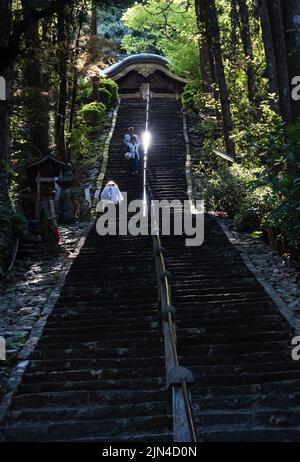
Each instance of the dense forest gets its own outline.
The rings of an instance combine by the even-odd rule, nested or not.
[[[300,240],[300,0],[147,0],[139,2],[126,1],[68,0],[26,0],[16,1],[0,0],[0,75],[5,78],[6,94],[0,101],[0,192],[1,249],[7,248],[7,236],[16,235],[26,225],[19,206],[20,196],[26,185],[25,167],[29,162],[48,154],[70,163],[76,174],[93,151],[95,143],[102,129],[107,111],[116,104],[118,97],[116,83],[102,77],[101,70],[118,60],[119,56],[143,52],[158,53],[170,59],[173,71],[189,80],[182,97],[184,109],[197,114],[196,128],[199,138],[200,154],[194,165],[195,174],[199,175],[207,208],[233,217],[239,227],[260,233],[270,231],[285,242],[286,248],[298,248]],[[213,148],[225,152],[235,162],[225,163],[214,156]]]

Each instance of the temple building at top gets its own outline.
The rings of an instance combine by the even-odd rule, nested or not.
[[[143,90],[147,84],[150,84],[151,97],[162,97],[179,98],[185,85],[187,80],[173,73],[170,69],[171,62],[164,57],[154,54],[143,53],[129,56],[107,68],[102,72],[105,76],[114,80],[118,83],[119,89],[119,93],[121,98],[142,96]]]

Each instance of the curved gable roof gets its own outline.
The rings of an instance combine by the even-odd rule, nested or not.
[[[127,57],[121,61],[118,62],[103,70],[103,74],[107,77],[117,80],[128,73],[133,69],[137,69],[143,66],[150,66],[158,69],[162,71],[174,79],[179,81],[183,83],[187,83],[186,79],[180,77],[170,71],[169,67],[171,63],[168,59],[162,56],[156,54],[144,53],[139,54],[135,54]]]

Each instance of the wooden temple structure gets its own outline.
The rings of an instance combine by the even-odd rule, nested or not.
[[[147,84],[150,84],[151,93],[151,97],[164,97],[179,98],[182,91],[187,82],[185,79],[173,73],[170,69],[170,61],[164,57],[154,54],[143,53],[130,56],[114,64],[103,71],[103,75],[116,81],[119,87],[119,93],[121,98],[136,97],[142,96],[143,90]]]

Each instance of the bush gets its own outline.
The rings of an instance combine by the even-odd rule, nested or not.
[[[106,111],[106,107],[103,103],[93,102],[83,106],[78,112],[78,116],[80,120],[84,121],[86,124],[90,125],[95,128],[100,126],[103,119],[103,117]]]
[[[250,181],[254,179],[253,175],[238,164],[235,164],[229,167],[226,167],[214,173],[212,178],[209,181],[204,194],[204,198],[206,202],[206,208],[209,209],[225,213],[230,217],[234,217],[239,210],[242,203],[245,199],[247,194],[247,186]]]
[[[270,187],[260,187],[252,189],[250,185],[250,189],[247,190],[244,198],[239,205],[238,209],[234,217],[235,224],[240,231],[248,231],[261,230],[262,225],[266,218],[272,211],[274,209],[277,198],[274,196]]]
[[[99,90],[100,96],[100,101],[108,108],[116,104],[119,100],[118,87],[117,83],[113,80],[108,78],[104,78],[100,80],[100,86]],[[86,80],[82,79],[79,82],[79,99],[83,102],[87,103],[89,102],[93,102],[93,89],[92,80],[90,79]]]
[[[118,101],[119,100],[118,87],[117,83],[114,80],[107,78],[103,79],[102,79],[100,83],[100,91],[103,89],[107,90],[110,94],[111,98],[111,102],[112,104],[116,104]]]
[[[79,99],[87,102],[92,100],[92,96],[93,90],[92,83],[91,79],[85,80],[87,79],[79,79],[78,86],[78,91]]]
[[[275,196],[280,197],[272,212],[268,215],[264,221],[264,226],[278,230],[280,236],[292,246],[296,246],[300,244],[300,134],[300,121],[286,128],[282,127],[278,127],[278,133],[270,138],[269,148],[266,160],[266,166],[262,180],[268,183],[271,187]]]
[[[182,94],[182,101],[183,107],[187,109],[191,109],[195,112],[199,112],[201,104],[201,95],[202,93],[200,89],[200,82],[194,81],[196,82],[191,82],[186,85]]]
[[[89,134],[87,128],[82,124],[75,127],[69,135],[68,140],[68,149],[71,154],[73,161],[77,161],[90,155],[94,150],[94,144],[89,138]]]
[[[112,97],[110,93],[107,89],[103,88],[100,88],[99,92],[100,98],[100,102],[104,104],[107,107],[105,108],[110,108],[111,106],[112,101]]]

